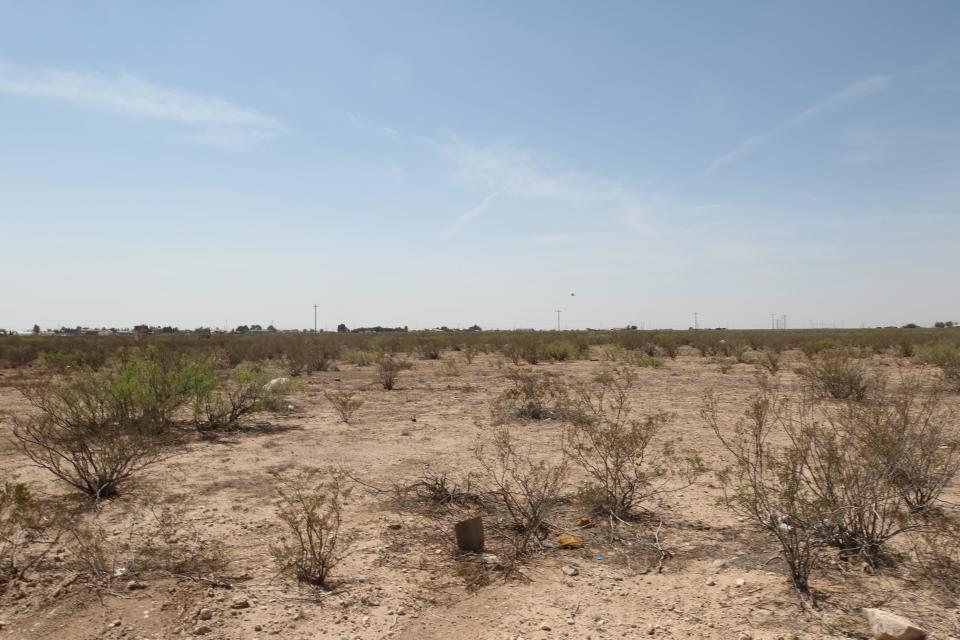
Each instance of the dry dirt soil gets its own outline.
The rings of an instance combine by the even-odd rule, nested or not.
[[[459,353],[447,352],[441,361],[416,360],[391,392],[375,383],[373,368],[341,363],[338,369],[301,378],[287,414],[255,416],[242,431],[211,440],[190,439],[142,476],[130,494],[101,506],[96,517],[104,547],[117,550],[116,580],[106,586],[77,571],[67,543],[55,551],[48,564],[0,596],[0,639],[147,638],[478,638],[865,638],[870,636],[860,608],[877,606],[908,616],[940,638],[960,635],[957,605],[943,590],[925,581],[922,568],[908,560],[870,573],[858,565],[831,560],[811,579],[821,602],[817,610],[803,610],[789,586],[775,543],[754,525],[716,504],[723,491],[713,470],[692,486],[646,505],[650,512],[628,524],[599,519],[573,497],[584,478],[573,472],[549,541],[566,532],[583,537],[584,549],[547,548],[512,568],[455,553],[452,523],[471,512],[471,505],[433,508],[397,498],[391,487],[411,484],[430,467],[460,481],[478,468],[473,447],[491,433],[490,401],[509,384],[505,376],[516,367],[494,355],[480,355],[469,365]],[[276,514],[276,476],[287,477],[302,467],[340,466],[357,480],[344,510],[344,529],[355,537],[348,556],[335,570],[328,590],[303,587],[278,574],[269,546],[286,534]],[[728,425],[738,418],[755,386],[755,367],[740,363],[727,373],[691,352],[661,367],[636,369],[640,380],[632,399],[638,412],[668,411],[674,415],[661,437],[698,451],[711,470],[722,468],[729,461],[698,415],[704,390],[717,389]],[[186,577],[157,571],[128,574],[130,532],[147,528],[159,504],[180,510],[179,538],[223,547],[229,562],[214,575]],[[54,494],[64,491],[13,447],[5,421],[0,456],[3,470]],[[556,420],[512,424],[510,429],[544,456],[559,456],[562,424]],[[585,380],[609,364],[598,359],[521,367],[558,374],[569,380]],[[341,422],[322,391],[355,389],[365,401],[350,425]],[[24,412],[27,404],[9,383],[15,374],[7,371],[0,378],[0,410]],[[507,559],[508,547],[496,534],[497,522],[487,522],[490,553]],[[891,373],[903,367],[888,359],[875,359],[872,365]],[[445,375],[445,360],[456,360],[461,376]],[[797,382],[787,361],[784,384]]]

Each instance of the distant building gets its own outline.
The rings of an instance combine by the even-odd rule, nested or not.
[[[146,325],[136,325],[133,330],[134,335],[135,339],[139,340],[145,338],[150,332],[150,328]]]

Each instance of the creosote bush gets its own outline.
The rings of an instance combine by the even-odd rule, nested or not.
[[[921,362],[936,366],[941,370],[945,384],[949,388],[954,391],[960,391],[960,347],[953,343],[947,342],[942,342],[923,346],[916,349],[915,358]]]
[[[350,423],[355,412],[362,406],[364,402],[362,398],[356,397],[356,393],[349,391],[336,391],[326,390],[323,394],[337,412],[344,423]]]
[[[385,355],[378,361],[376,374],[378,381],[385,390],[393,390],[395,387],[401,372],[412,367],[410,363],[406,361],[397,360],[392,356]]]
[[[43,559],[47,552],[57,541],[59,534],[47,535],[58,522],[59,511],[51,505],[42,503],[29,489],[24,483],[4,482],[0,487],[0,593],[8,582],[17,579]],[[40,550],[34,547],[44,539],[46,544],[40,543]]]
[[[330,573],[344,556],[349,545],[350,539],[341,533],[343,506],[350,493],[343,473],[332,470],[308,469],[288,481],[281,481],[277,489],[279,500],[277,507],[279,519],[286,525],[288,535],[278,543],[271,546],[271,552],[281,572],[291,576],[300,582],[322,587],[326,585]]]
[[[516,419],[542,420],[547,419],[563,419],[567,414],[569,396],[567,387],[559,377],[546,373],[529,373],[522,371],[512,371],[507,377],[512,385],[497,396],[492,404],[491,411],[496,424]]]
[[[220,382],[214,373],[205,378],[205,383],[197,388],[194,403],[194,423],[197,429],[202,432],[236,429],[244,417],[260,411],[275,411],[282,408],[291,384],[289,380],[278,379],[255,363],[246,363],[236,367],[225,382]]]
[[[877,381],[860,361],[851,356],[846,350],[828,350],[817,354],[808,365],[799,369],[798,373],[815,393],[825,397],[841,400],[851,400],[862,401],[876,387]]]
[[[658,494],[690,485],[702,471],[702,464],[697,456],[678,454],[675,443],[669,441],[657,452],[652,449],[652,440],[668,423],[671,415],[661,412],[634,418],[632,403],[629,396],[636,383],[636,375],[629,367],[603,371],[589,383],[575,386],[569,426],[564,435],[564,449],[566,454],[592,477],[595,483],[584,495],[592,495],[595,506],[620,518],[627,517],[644,502]]]
[[[960,449],[952,432],[956,414],[942,405],[939,393],[910,378],[890,392],[877,392],[862,402],[851,400],[838,406],[805,394],[793,402],[786,400],[776,385],[761,377],[759,391],[751,400],[745,415],[729,433],[720,422],[717,396],[707,395],[701,414],[725,448],[735,456],[735,464],[721,475],[727,495],[727,505],[749,515],[777,537],[798,591],[807,594],[809,573],[815,565],[818,550],[828,545],[837,549],[842,557],[857,556],[872,565],[892,560],[885,551],[887,541],[916,526],[909,516],[918,512],[930,513],[942,491],[953,481],[960,467]],[[786,436],[783,446],[773,446],[773,434]]]
[[[98,372],[83,370],[56,382],[48,381],[19,389],[40,414],[14,418],[14,436],[20,449],[38,466],[50,472],[60,480],[93,499],[112,497],[137,473],[160,459],[171,435],[162,419],[163,414],[152,399],[145,401],[138,391],[144,389],[131,381],[132,375],[121,366]]]
[[[516,535],[512,539],[515,556],[519,557],[528,554],[531,542],[542,540],[547,533],[544,523],[557,504],[567,472],[567,460],[549,461],[544,458],[537,458],[529,447],[523,447],[512,437],[507,429],[501,427],[494,431],[492,442],[488,447],[481,442],[475,447],[475,454],[484,472],[484,476],[499,504],[504,510]]]
[[[815,495],[805,477],[805,452],[789,446],[777,447],[771,441],[771,434],[775,431],[779,414],[784,410],[784,401],[778,387],[765,379],[761,379],[760,390],[750,400],[743,417],[737,421],[731,432],[721,422],[718,396],[710,392],[706,396],[700,414],[721,443],[734,457],[734,464],[718,473],[725,493],[724,503],[734,511],[751,518],[777,539],[794,587],[803,597],[812,596],[809,585],[809,578],[819,559],[820,551],[826,543],[823,522],[824,514]]]

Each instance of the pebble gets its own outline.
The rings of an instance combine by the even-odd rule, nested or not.
[[[134,580],[128,582],[126,586],[127,590],[131,591],[138,590],[142,590],[147,588],[147,585],[145,583],[138,581],[132,581]]]
[[[568,576],[577,576],[579,573],[579,569],[572,565],[565,565],[562,569],[563,573]]]
[[[544,631],[550,631],[551,629],[551,627],[546,623],[542,623],[539,628]]]
[[[213,612],[208,608],[201,608],[198,613],[198,619],[203,620],[210,620],[213,616]]]

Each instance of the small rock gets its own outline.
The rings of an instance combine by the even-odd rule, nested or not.
[[[741,587],[745,585],[745,579],[741,578],[738,578],[735,583],[736,587]]]
[[[585,527],[591,524],[591,518],[585,516],[577,518],[576,525],[579,527]]]
[[[120,619],[115,619],[107,625],[109,629],[110,628],[113,628],[121,626],[122,622]]]
[[[201,620],[210,620],[213,616],[213,611],[208,608],[201,608],[198,613],[197,617]]]
[[[579,569],[572,565],[565,565],[562,569],[563,573],[568,576],[577,576],[579,573]]]
[[[550,631],[551,629],[550,625],[546,623],[542,623],[539,628],[541,630],[546,631]]]
[[[249,602],[246,598],[239,597],[234,599],[231,605],[231,608],[236,609],[245,609],[251,606]]]
[[[132,580],[127,583],[126,587],[128,591],[142,590],[147,588],[146,584],[142,582]]]
[[[393,530],[398,530],[402,528],[402,525],[399,523],[391,523],[387,525],[387,528]]]
[[[906,618],[881,609],[865,608],[863,611],[867,618],[875,640],[924,640],[927,636],[927,632],[918,627]]]
[[[714,577],[708,577],[706,581],[706,585],[709,586],[714,586],[718,583]]]
[[[212,628],[206,625],[201,625],[193,628],[193,635],[204,635],[208,634],[212,632]]]

